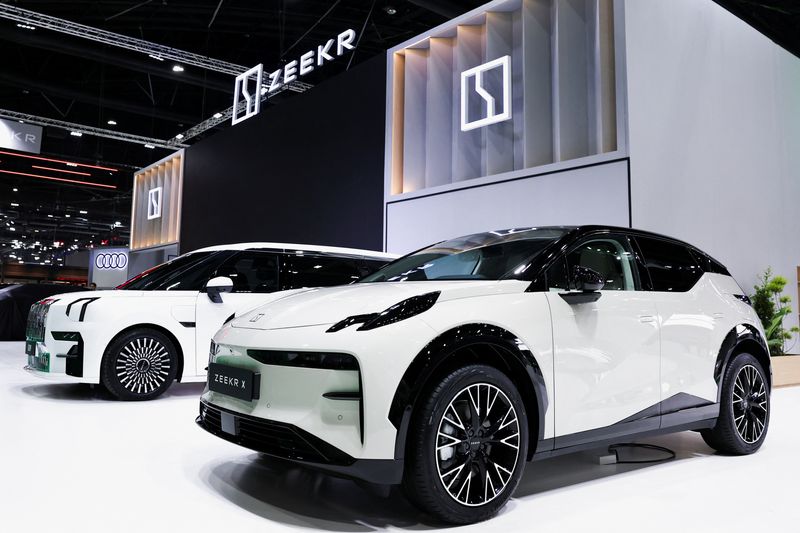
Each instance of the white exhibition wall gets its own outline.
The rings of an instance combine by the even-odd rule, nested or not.
[[[627,162],[623,160],[543,175],[463,189],[388,204],[386,216],[387,251],[404,253],[447,238],[487,230],[544,225],[605,224],[628,226],[628,193]]]
[[[768,266],[789,279],[787,291],[792,297],[795,311],[799,308],[796,270],[800,260],[800,60],[711,0],[627,0],[625,4],[630,164],[632,180],[632,226],[675,236],[696,244],[726,264],[745,290],[751,293],[758,274]],[[791,317],[791,325],[797,324],[797,313]],[[797,354],[800,345],[795,345],[792,352]]]

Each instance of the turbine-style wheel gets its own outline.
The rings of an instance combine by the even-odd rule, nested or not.
[[[515,489],[523,471],[528,442],[527,418],[521,397],[510,379],[496,368],[480,365],[472,365],[452,372],[442,379],[415,409],[415,416],[412,424],[404,483],[408,497],[423,510],[437,518],[451,523],[471,523],[489,518],[503,506]]]
[[[133,331],[115,340],[106,351],[103,361],[101,376],[102,382],[115,397],[124,400],[149,400],[161,395],[171,384],[175,378],[177,369],[177,359],[175,347],[169,339],[161,333],[153,330],[142,329]]]
[[[770,390],[763,367],[752,355],[743,353],[738,355],[730,362],[723,378],[720,411],[716,426],[712,429],[701,432],[706,443],[720,452],[738,455],[753,453],[762,445],[769,425],[770,407]]]

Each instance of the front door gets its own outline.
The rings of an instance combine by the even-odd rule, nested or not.
[[[554,268],[563,274],[548,275],[548,279],[553,280],[547,296],[552,315],[554,346],[554,392],[556,446],[592,441],[596,434],[573,435],[579,433],[627,422],[652,414],[651,407],[657,412],[660,395],[659,387],[660,353],[659,331],[655,306],[646,292],[640,290],[639,274],[631,245],[626,236],[617,234],[601,234],[585,238],[567,253]],[[567,274],[576,266],[587,267],[599,273],[606,282],[598,300],[581,303],[560,295],[571,283]],[[659,426],[658,415],[641,423]],[[568,434],[571,438],[559,439]]]
[[[218,331],[225,321],[235,314],[240,314],[271,300],[268,294],[277,291],[279,287],[278,272],[278,261],[275,253],[263,251],[243,251],[235,255],[222,264],[211,277],[224,276],[229,277],[233,282],[233,292],[222,295],[222,303],[212,302],[204,291],[198,295],[196,306],[196,375],[204,375],[208,362],[208,352],[211,338]]]

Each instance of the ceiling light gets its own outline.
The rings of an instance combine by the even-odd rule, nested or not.
[[[16,231],[16,228],[12,227],[10,227],[9,230],[12,231]]]
[[[81,132],[77,131],[71,131],[70,134],[71,136],[78,137],[82,137],[83,134]]]
[[[144,144],[144,147],[150,149],[154,149],[155,147],[154,145],[147,143],[149,144]]]
[[[85,210],[80,210],[79,213],[82,214],[87,214],[89,213]]]
[[[19,204],[17,203],[11,203],[10,205],[13,207],[19,207]]]
[[[184,135],[181,133],[178,134],[174,137],[179,140],[184,138]]]
[[[218,113],[214,113],[213,118],[218,119],[223,117],[222,113],[216,112]]]
[[[393,15],[397,13],[397,9],[391,6],[386,6],[384,9],[385,12],[389,15]]]
[[[110,125],[114,126],[118,124],[117,123],[115,120],[112,119],[107,121],[107,124]]]
[[[65,214],[66,219],[67,218],[69,218],[72,216],[69,214]]]
[[[182,72],[184,71],[184,67],[180,65],[173,65],[172,69],[174,73],[175,72]]]
[[[24,124],[24,121],[22,120],[18,120],[18,122]]]
[[[36,28],[34,26],[26,24],[21,23],[17,23],[16,26],[19,28],[29,30],[35,30]]]
[[[155,59],[159,61],[163,61],[163,58],[160,57],[156,55],[152,54],[148,54],[149,57]]]
[[[18,192],[18,188],[13,188],[12,191],[14,192]]]
[[[47,217],[49,218],[53,218],[53,215],[52,214],[48,214]]]

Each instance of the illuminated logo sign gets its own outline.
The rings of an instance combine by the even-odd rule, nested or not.
[[[148,207],[147,216],[148,220],[156,219],[161,217],[162,209],[162,187],[158,187],[149,190],[148,197]]]
[[[123,269],[127,266],[128,260],[127,254],[122,252],[116,252],[112,253],[100,253],[95,256],[95,267],[102,270],[105,269]]]
[[[42,135],[42,128],[39,126],[1,119],[0,120],[0,147],[21,151],[40,154]]]
[[[260,96],[263,77],[263,65],[259,64],[240,75],[236,77],[235,81],[234,96],[234,102],[232,120],[233,125],[245,120],[259,113],[261,100]]]
[[[461,131],[468,131],[511,119],[511,73],[510,56],[506,55],[465,71],[461,72]],[[480,107],[484,112],[474,115],[469,110],[479,106],[471,105],[477,97],[481,103]],[[498,96],[500,101],[498,110]]]
[[[347,29],[325,43],[301,55],[299,59],[287,62],[283,67],[268,74],[268,80],[264,80],[263,64],[258,65],[236,77],[234,89],[234,96],[232,120],[232,126],[259,113],[261,97],[275,91],[307,74],[340,56],[346,52],[355,48],[356,32],[352,29]]]

